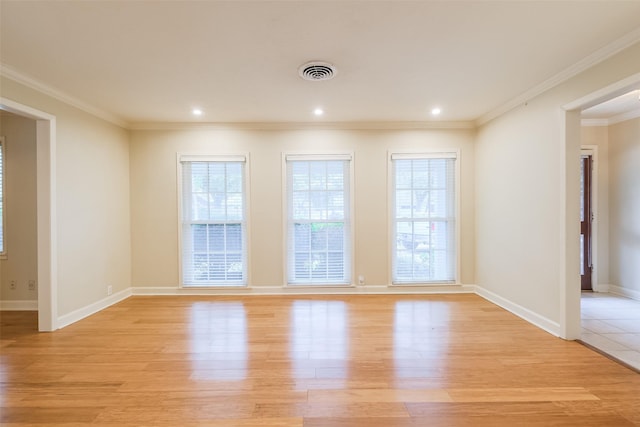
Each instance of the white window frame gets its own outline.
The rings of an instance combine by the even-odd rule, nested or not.
[[[460,205],[461,195],[461,157],[459,148],[453,150],[421,151],[389,151],[387,165],[388,199],[388,239],[389,243],[388,262],[388,267],[389,275],[388,279],[390,286],[429,286],[460,285],[461,259],[461,241],[460,237],[461,217]],[[398,159],[430,159],[446,158],[454,158],[454,177],[455,181],[454,185],[455,191],[454,199],[455,213],[454,218],[455,224],[454,229],[455,255],[454,278],[450,281],[438,281],[394,282],[395,222],[395,171],[393,160]]]
[[[354,220],[355,216],[354,201],[354,162],[355,157],[353,152],[314,152],[310,153],[290,152],[282,152],[282,192],[283,232],[284,236],[283,253],[283,273],[284,287],[311,287],[315,288],[324,287],[354,287],[355,267],[355,225]],[[347,204],[349,208],[349,235],[347,236],[348,242],[345,242],[349,253],[345,258],[349,262],[348,283],[290,283],[290,269],[292,268],[289,247],[289,206],[288,175],[287,160],[300,161],[318,161],[347,160],[349,169],[348,173],[349,197]]]
[[[179,266],[179,287],[187,289],[218,288],[228,289],[246,288],[250,287],[251,280],[250,257],[250,224],[251,222],[249,217],[250,209],[250,158],[249,153],[209,154],[198,153],[194,154],[190,153],[177,153],[177,176],[178,220],[178,244]],[[244,261],[243,276],[243,280],[224,283],[209,283],[197,284],[185,283],[184,272],[185,257],[189,255],[183,249],[190,244],[184,241],[184,229],[185,223],[183,219],[183,197],[184,187],[182,162],[244,162],[243,173],[243,192],[244,212],[243,217],[244,233],[243,240],[244,252],[243,257]]]
[[[2,243],[3,241],[2,249],[0,252],[0,259],[7,259],[6,220],[7,215],[6,204],[6,145],[4,136],[0,136],[0,144],[1,166],[1,173],[2,189],[1,187],[2,195],[2,199],[0,203],[2,204]]]

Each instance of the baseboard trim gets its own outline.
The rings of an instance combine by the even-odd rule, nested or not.
[[[0,303],[0,311],[38,311],[38,300],[2,300]]]
[[[335,287],[285,286],[261,286],[224,289],[225,288],[191,288],[169,287],[131,287],[132,296],[144,296],[163,295],[174,296],[187,295],[218,296],[227,295],[231,296],[264,295],[365,295],[392,294],[434,294],[457,293],[475,293],[475,285],[415,286],[368,285],[368,286]]]
[[[594,292],[603,293],[608,293],[611,285],[607,284],[598,284],[593,286],[593,290]]]
[[[616,295],[625,297],[636,300],[640,300],[640,291],[613,285],[608,285],[608,292]]]
[[[62,316],[58,317],[58,328],[65,327],[100,311],[132,296],[243,296],[252,295],[256,296],[265,295],[318,295],[319,288],[270,286],[248,287],[228,289],[214,288],[182,288],[177,287],[131,287],[112,295],[97,302]],[[375,286],[370,285],[357,287],[328,287],[322,288],[322,295],[370,295],[393,294],[454,294],[459,293],[476,294],[555,336],[560,336],[560,325],[528,309],[510,301],[480,286],[474,285],[413,286],[405,286],[383,285]],[[37,301],[33,301],[31,307],[37,308]]]
[[[512,313],[526,321],[536,326],[557,337],[560,337],[560,325],[557,323],[528,309],[506,299],[480,286],[475,285],[476,294],[491,302]]]
[[[62,316],[58,317],[57,325],[59,329],[63,328],[85,318],[119,302],[126,299],[132,295],[131,288],[126,289],[118,292],[89,305]]]

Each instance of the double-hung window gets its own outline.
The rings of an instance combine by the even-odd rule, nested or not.
[[[181,236],[182,252],[182,282],[184,286],[206,286],[247,285],[247,274],[246,177],[246,156],[181,156],[182,182]]]
[[[287,233],[287,267],[289,284],[316,284],[339,285],[351,284],[351,217],[350,213],[351,163],[351,155],[286,155]]]
[[[444,283],[456,281],[457,262],[456,257],[456,153],[410,154],[393,153],[391,157],[392,169],[392,283],[397,284],[424,283]]]

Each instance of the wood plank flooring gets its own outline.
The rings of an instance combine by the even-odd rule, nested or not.
[[[4,426],[240,426],[303,427],[400,426],[640,426],[640,375],[577,343],[559,340],[475,295],[385,296],[261,297],[133,297],[55,333],[36,333],[36,313],[2,311],[0,323],[0,423]]]

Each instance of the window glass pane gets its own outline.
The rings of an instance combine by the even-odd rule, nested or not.
[[[219,252],[225,250],[225,242],[224,225],[220,224],[212,224],[207,226],[208,230],[208,242],[209,240],[208,250],[211,252]]]
[[[425,159],[423,160],[412,160],[412,185],[414,189],[424,189],[429,187],[429,160]]]
[[[443,159],[430,159],[430,179],[432,188],[445,188],[447,184],[448,179],[447,174],[447,160]]]
[[[327,190],[342,190],[344,187],[344,175],[345,171],[342,162],[334,161],[329,161],[327,164]]]
[[[205,281],[209,280],[208,257],[206,253],[193,253],[193,264],[186,267],[191,267],[193,274],[194,280]]]
[[[225,184],[226,179],[225,172],[225,164],[221,162],[211,162],[207,164],[208,166],[208,178],[209,186],[208,191],[212,193],[224,193],[226,185]]]
[[[311,251],[327,251],[327,225],[324,223],[311,223]]]
[[[327,227],[327,243],[329,251],[338,251],[342,252],[344,249],[344,245],[345,231],[342,223],[329,223]]]
[[[226,270],[226,280],[241,280],[243,272],[242,265],[242,255],[239,253],[228,253],[225,266]]]
[[[198,252],[206,252],[208,248],[207,231],[207,225],[191,225],[192,237],[193,247],[193,251]]]
[[[432,190],[430,193],[430,204],[429,209],[431,216],[443,218],[447,216],[450,209],[448,202],[448,198],[445,190]]]
[[[328,207],[327,218],[333,220],[341,220],[345,218],[344,205],[344,196],[343,192],[339,191],[329,191],[327,193]]]
[[[393,283],[447,282],[455,280],[455,215],[454,172],[455,158],[417,158],[413,159],[392,160],[395,189],[393,194],[395,210],[394,225],[393,229],[395,244],[392,254]]]
[[[191,163],[191,188],[193,193],[201,193],[209,191],[208,182],[208,168],[206,163],[197,163],[193,162],[195,163]]]
[[[309,163],[300,161],[301,162],[293,162],[290,166],[292,170],[292,184],[291,186],[294,191],[309,191]]]
[[[295,275],[296,279],[301,280],[311,280],[311,267],[312,263],[310,258],[311,254],[310,252],[295,252]]]
[[[287,160],[287,193],[289,214],[288,268],[289,274],[288,283],[315,284],[350,283],[350,270],[347,240],[348,228],[344,221],[348,216],[349,198],[347,182],[349,162],[342,160],[303,161]]]
[[[326,252],[313,252],[311,255],[311,279],[329,279],[327,272],[327,256]]]
[[[183,219],[183,282],[184,286],[223,285],[227,284],[240,285],[245,283],[244,206],[244,162],[208,161],[206,162],[183,162]]]
[[[397,190],[395,199],[396,211],[396,218],[412,218],[412,190]]]
[[[294,224],[294,240],[295,244],[294,249],[296,252],[309,251],[310,247],[310,241],[311,231],[310,233],[311,224],[305,223],[307,224]]]
[[[222,221],[226,220],[226,210],[225,193],[214,193],[210,194],[207,194],[209,203],[209,215],[200,219],[204,220],[213,220]]]
[[[191,208],[190,210],[192,214],[192,220],[196,221],[203,220],[207,220],[209,217],[209,206],[208,193],[193,193],[192,198]]]
[[[409,189],[413,186],[411,185],[412,179],[412,164],[411,160],[394,160],[395,166],[395,170],[396,174],[395,178],[396,189]]]
[[[430,215],[430,196],[431,192],[428,190],[421,189],[412,191],[412,213],[410,216],[414,218],[428,218]]]
[[[234,252],[239,252],[243,249],[242,232],[242,226],[239,224],[226,224],[226,247],[227,251]]]
[[[241,220],[243,216],[243,198],[241,193],[228,193],[227,195],[226,206],[227,210],[226,215],[226,220]]]
[[[310,191],[309,194],[311,205],[310,219],[327,219],[327,191]]]
[[[327,167],[326,162],[312,161],[314,162],[310,162],[310,188],[313,190],[327,190]]]

